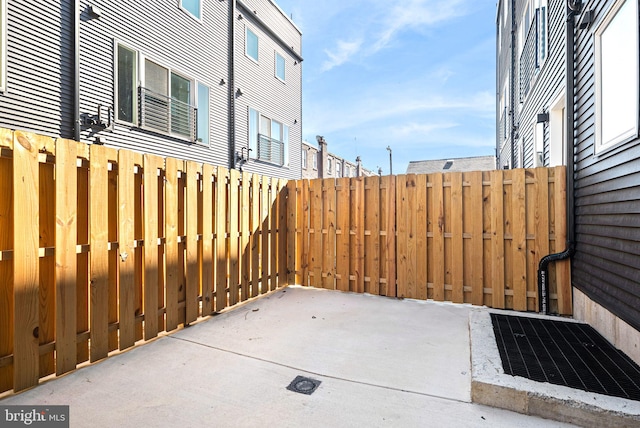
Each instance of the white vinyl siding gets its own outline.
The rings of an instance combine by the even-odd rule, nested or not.
[[[599,153],[636,137],[638,133],[638,23],[638,4],[636,0],[618,0],[598,28],[595,36],[596,52],[596,138],[595,152]]]

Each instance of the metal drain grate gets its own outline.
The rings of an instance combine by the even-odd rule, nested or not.
[[[316,390],[321,383],[321,381],[301,376],[297,376],[289,385],[286,389],[295,392],[303,394],[310,395]]]
[[[497,344],[505,373],[541,382],[545,382],[617,397],[640,401],[640,367],[622,352],[616,349],[593,328],[585,324],[534,318],[491,314],[492,322]]]

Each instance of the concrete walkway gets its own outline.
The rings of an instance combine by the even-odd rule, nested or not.
[[[0,400],[0,405],[21,404],[70,404],[71,427],[343,427],[558,427],[570,425],[471,403],[471,366],[469,320],[471,311],[484,311],[469,306],[394,299],[296,287],[290,287],[261,298],[135,349],[17,395]],[[285,388],[298,374],[322,381],[319,387],[311,396],[293,392]]]

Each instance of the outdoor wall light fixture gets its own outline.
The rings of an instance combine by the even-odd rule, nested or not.
[[[537,123],[544,123],[549,121],[549,114],[547,113],[539,113],[541,114],[537,114]]]
[[[242,14],[238,14],[238,20],[242,20],[243,18]]]
[[[297,119],[294,119],[294,122],[292,123],[297,124],[298,123]]]
[[[243,93],[239,87],[236,92],[236,96],[238,97],[243,95]]]
[[[593,10],[585,11],[582,15],[582,19],[580,20],[579,29],[584,30],[584,29],[588,29],[594,21],[595,18],[595,14]]]
[[[93,5],[89,5],[88,10],[89,13],[92,18],[100,18],[102,14],[101,10],[97,7]]]
[[[221,85],[221,86],[226,84],[225,80],[224,79],[223,77],[220,81],[219,85]]]

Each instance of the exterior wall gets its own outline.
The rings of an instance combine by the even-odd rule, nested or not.
[[[302,151],[301,156],[307,157],[306,168],[302,167],[301,170],[301,175],[303,179],[311,179],[319,177],[318,166],[318,149],[315,147],[304,142],[302,144]],[[316,163],[314,167],[314,157],[316,159]]]
[[[89,14],[88,8],[91,1],[81,1],[80,54],[80,114],[96,114],[98,105],[111,106],[115,104],[115,43],[122,43],[150,60],[209,87],[210,99],[210,147],[142,129],[137,126],[116,120],[112,130],[98,132],[83,126],[81,140],[92,144],[97,136],[106,139],[106,145],[166,156],[176,157],[228,166],[229,162],[228,146],[229,142],[228,85],[220,85],[221,79],[228,81],[228,3],[204,1],[201,22],[179,7],[179,1],[169,3],[145,0],[132,3],[114,2],[104,2],[100,4],[101,16],[96,19]]]
[[[595,117],[596,104],[595,85],[595,31],[598,24],[614,4],[613,0],[592,0],[583,5],[583,11],[593,10],[596,14],[591,28],[580,30],[576,24],[575,39],[575,138],[574,157],[575,161],[576,249],[572,267],[572,284],[588,298],[639,331],[640,328],[640,213],[640,139],[635,138],[606,152],[596,154],[594,146],[597,123]],[[640,333],[636,332],[636,343],[640,342]],[[600,321],[594,319],[595,327],[599,327]]]
[[[74,63],[74,23],[73,2],[48,1],[32,2],[17,0],[7,0],[7,66],[6,71],[7,77],[6,90],[0,94],[0,126],[13,129],[21,129],[55,137],[71,138],[73,134],[74,81],[73,77]]]
[[[553,166],[564,164],[562,156],[563,138],[562,130],[564,121],[561,109],[549,115],[549,120],[536,129],[537,114],[550,113],[553,107],[559,107],[559,101],[565,91],[565,18],[566,1],[562,0],[548,0],[546,24],[547,28],[547,47],[546,56],[537,69],[533,69],[530,79],[520,71],[527,68],[527,58],[532,61],[532,57],[526,54],[536,52],[528,49],[527,36],[524,19],[525,6],[530,3],[535,4],[535,0],[515,0],[516,35],[515,40],[515,63],[512,63],[511,24],[513,4],[512,0],[503,0],[499,3],[496,23],[499,37],[497,49],[497,86],[498,90],[496,106],[497,134],[496,148],[500,166],[509,165],[514,168],[518,167]],[[515,162],[512,161],[511,123],[515,126],[514,133],[516,137],[513,144]],[[560,134],[549,132],[553,120],[560,125]],[[541,147],[536,147],[536,132],[540,132]],[[537,151],[542,152],[543,165],[537,162]],[[513,105],[513,120],[510,119],[509,111]],[[522,90],[522,84],[528,82],[528,89]]]
[[[6,90],[0,94],[0,126],[12,129],[22,129],[54,137],[74,138],[75,102],[75,35],[76,13],[79,13],[79,112],[82,119],[95,119],[99,111],[107,129],[84,122],[80,128],[80,141],[228,166],[235,165],[236,153],[248,145],[247,111],[248,105],[289,127],[289,164],[284,167],[252,161],[242,165],[246,170],[276,177],[300,178],[301,110],[301,33],[272,0],[229,1],[202,1],[201,20],[180,7],[181,1],[162,2],[143,0],[134,3],[79,0],[79,11],[75,10],[73,1],[42,0],[29,2],[7,0],[8,8]],[[135,87],[141,86],[145,58],[190,80],[192,104],[197,104],[195,93],[199,83],[209,88],[209,144],[140,128],[137,117],[130,123],[116,119],[116,52],[119,44],[137,53]],[[251,26],[260,37],[260,64],[253,62],[244,54],[245,26]],[[274,76],[276,50],[286,58],[286,84]],[[247,18],[237,20],[236,3]],[[234,98],[236,88],[241,88],[245,95]],[[230,108],[235,100],[237,109]],[[139,100],[134,101],[135,111]]]
[[[302,68],[300,54],[301,34],[294,25],[272,2],[253,0],[237,2],[238,6],[235,16],[235,45],[234,49],[235,65],[235,85],[243,93],[235,99],[236,135],[236,152],[249,145],[249,108],[255,109],[264,115],[289,127],[288,166],[282,167],[255,159],[256,153],[251,152],[251,159],[242,167],[245,171],[296,179],[301,177],[302,112],[301,99],[301,80]],[[247,27],[259,37],[259,50],[257,63],[245,54],[245,41]],[[285,57],[285,83],[275,76],[275,52]],[[275,32],[281,38],[282,42],[272,38],[270,32]],[[242,19],[237,18],[242,14]]]
[[[323,137],[318,136],[319,146],[312,145],[306,142],[302,142],[302,156],[307,157],[307,167],[302,169],[302,178],[306,179],[321,178],[337,178],[346,177],[369,176],[376,175],[374,172],[363,168],[359,159],[354,163],[327,151],[327,144]],[[314,157],[317,159],[317,167],[314,167],[313,161]],[[328,169],[329,160],[331,163],[331,169],[329,173]]]

